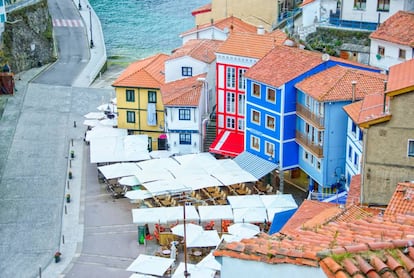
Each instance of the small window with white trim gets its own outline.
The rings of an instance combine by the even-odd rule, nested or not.
[[[408,156],[410,157],[414,157],[414,139],[410,139],[409,141],[408,139]]]
[[[257,124],[260,125],[260,112],[255,110],[252,110],[252,116],[251,114],[252,122]]]
[[[274,158],[274,144],[269,142],[266,142],[265,145],[265,154],[270,157],[273,158]]]
[[[275,130],[275,118],[271,116],[267,115],[266,116],[266,128],[273,130]]]
[[[251,148],[257,151],[260,151],[260,139],[258,137],[251,135]]]

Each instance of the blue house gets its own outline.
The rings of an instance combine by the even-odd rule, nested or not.
[[[338,167],[344,168],[345,163],[344,156],[346,140],[346,116],[342,106],[351,102],[351,92],[346,91],[349,96],[347,101],[336,102],[330,101],[326,103],[315,94],[324,80],[315,81],[313,77],[333,67],[354,69],[358,72],[365,72],[369,75],[379,75],[373,71],[379,71],[368,66],[329,56],[325,54],[304,50],[295,47],[281,46],[275,48],[259,61],[245,73],[246,83],[246,121],[245,140],[246,152],[278,165],[279,174],[289,170],[301,171],[309,177],[310,190],[314,189],[316,184],[320,185],[319,189],[333,185],[337,181],[333,177],[334,170],[339,173]],[[328,136],[327,128],[337,132],[335,136]],[[297,84],[305,84],[303,88],[297,89]],[[324,158],[335,159],[335,163]]]

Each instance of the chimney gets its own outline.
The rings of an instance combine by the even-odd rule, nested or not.
[[[353,80],[355,81],[352,81],[352,102],[356,101],[355,100],[356,87],[357,81]]]
[[[257,34],[262,35],[264,35],[265,34],[264,27],[261,25],[260,24],[257,28]]]

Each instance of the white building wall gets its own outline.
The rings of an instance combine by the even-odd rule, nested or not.
[[[370,52],[370,65],[387,70],[389,69],[389,67],[403,62],[412,59],[413,57],[414,48],[408,46],[395,44],[390,42],[375,39],[371,39]],[[377,58],[378,50],[380,46],[385,48],[384,57]],[[399,59],[399,50],[403,48],[406,52],[406,59]]]
[[[185,35],[181,35],[183,44],[187,42],[192,39],[209,39],[222,40],[222,41],[226,40],[228,36],[228,32],[224,32],[221,30],[217,28],[213,27],[212,27],[201,29]]]
[[[342,14],[342,19],[345,20],[357,21],[370,22],[378,22],[378,16],[381,23],[400,10],[405,10],[409,11],[414,9],[414,0],[401,0],[399,1],[390,1],[390,8],[389,12],[377,12],[377,1],[366,1],[366,8],[362,10],[354,9],[354,1],[343,1]]]
[[[346,184],[349,188],[350,179],[353,176],[361,173],[361,161],[362,157],[363,149],[362,141],[359,140],[360,136],[363,132],[357,125],[356,128],[356,132],[352,132],[352,123],[353,123],[352,119],[348,117],[347,130],[346,156],[346,163],[345,172]],[[359,160],[356,167],[355,163],[355,154],[357,154]]]
[[[192,75],[194,76],[199,74],[208,72],[209,68],[209,65],[203,62],[188,56],[185,56],[174,59],[168,60],[165,63],[165,82],[167,83],[173,81],[182,79],[188,76],[182,76],[182,67],[192,67]]]
[[[318,0],[317,1],[310,3],[306,5],[302,8],[302,25],[303,27],[307,27],[315,24],[315,23],[319,22],[320,18],[320,1]]]
[[[228,257],[222,257],[222,265],[220,275],[221,278],[232,278],[236,277],[241,278],[252,278],[250,277],[259,278],[278,277],[301,278],[305,277],[320,278],[326,278],[326,276],[322,270],[318,267],[300,266],[289,264],[269,264],[262,262],[253,261],[236,259]]]

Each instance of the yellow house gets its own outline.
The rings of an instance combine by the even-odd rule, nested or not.
[[[164,132],[164,107],[160,92],[160,88],[164,83],[164,62],[169,56],[165,54],[158,54],[135,62],[129,65],[121,75],[114,81],[112,85],[115,89],[117,102],[118,120],[118,128],[123,128],[128,129],[128,134],[144,134],[148,135],[149,141],[149,151],[153,150],[164,149],[164,139],[160,140],[160,147],[157,141]]]

